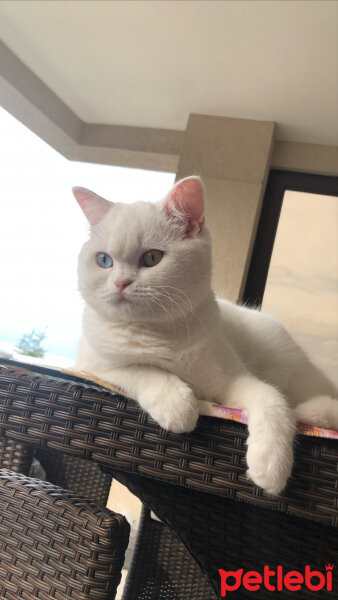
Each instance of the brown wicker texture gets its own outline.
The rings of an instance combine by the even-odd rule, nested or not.
[[[57,449],[81,458],[90,459],[112,470],[117,469],[223,496],[230,499],[243,501],[333,525],[338,526],[337,479],[338,445],[336,440],[299,436],[296,449],[296,464],[289,487],[283,495],[273,499],[247,480],[245,459],[247,431],[246,426],[230,421],[206,417],[200,418],[199,425],[193,433],[181,435],[170,433],[162,429],[134,402],[120,396],[85,385],[55,378],[19,372],[14,369],[0,367],[0,436],[19,440],[35,447]]]
[[[73,600],[113,600],[120,580],[125,551],[129,536],[129,526],[124,517],[107,510],[53,485],[33,479],[2,469],[0,473],[0,597],[7,600],[32,599],[47,600],[53,599],[64,600],[69,597]]]
[[[36,457],[45,471],[47,481],[63,488],[84,496],[102,506],[106,506],[109,494],[112,478],[112,476],[102,471],[98,465],[90,461],[81,459],[49,449],[38,449],[35,454]]]
[[[198,565],[179,539],[174,536],[168,528],[162,523],[152,519],[148,510],[143,509],[136,545],[124,590],[123,600],[215,600],[216,596],[211,586],[203,575]]]
[[[23,474],[28,475],[31,466],[33,455],[33,448],[17,440],[5,439],[6,438],[0,439],[0,467],[10,469],[11,471]]]
[[[284,572],[297,570],[304,574],[305,565],[310,565],[312,570],[318,570],[326,575],[325,565],[329,563],[336,565],[338,552],[338,536],[335,528],[280,512],[268,510],[245,502],[238,502],[217,496],[121,472],[115,472],[114,476],[142,500],[181,539],[213,586],[216,599],[221,599],[219,568],[235,571],[242,568],[246,572],[252,570],[262,573],[265,565],[273,569],[282,564]],[[201,597],[193,594],[205,583],[198,572],[194,581],[187,565],[183,562],[179,578],[174,586],[154,584],[151,571],[146,566],[155,562],[151,544],[142,544],[141,567],[134,569],[128,575],[126,595],[122,600],[196,600]],[[305,586],[297,594],[284,588],[276,596],[281,600],[294,600],[296,596],[302,600],[315,600],[319,598],[338,599],[338,578],[334,575],[332,593],[324,589],[319,592],[307,590]],[[230,600],[252,599],[253,593],[242,587],[226,595]],[[261,600],[272,600],[277,594],[262,587],[253,595]],[[164,584],[170,582],[170,569],[168,573],[158,570]],[[183,553],[176,542],[177,560],[182,559]],[[209,591],[202,600],[212,598]],[[186,568],[187,580],[183,575]],[[270,582],[276,585],[276,578]],[[158,596],[158,589],[164,595]]]
[[[96,502],[101,505],[105,506],[108,499],[112,478],[109,474],[103,473],[98,465],[90,461],[76,458],[70,455],[65,455],[52,450],[36,450],[34,453],[34,448],[28,445],[15,440],[0,439],[0,468],[5,468],[18,473],[29,475],[32,463],[33,455],[39,460],[46,473],[46,478],[49,482],[82,495]]]
[[[102,472],[99,466],[91,461],[80,459],[51,450],[47,449],[40,451],[33,448],[16,440],[0,439],[0,468],[4,468],[27,475],[29,475],[33,457],[37,458],[46,472],[46,477],[49,482],[82,495],[102,505],[106,505],[108,498],[112,479],[111,475]],[[14,365],[18,370],[31,374],[32,365],[17,362],[5,359],[6,364]],[[56,374],[55,370],[39,367],[39,372],[46,374]]]

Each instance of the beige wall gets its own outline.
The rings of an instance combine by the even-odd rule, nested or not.
[[[206,223],[212,234],[213,244],[213,287],[218,294],[235,301],[242,297],[267,178],[269,171],[274,141],[274,123],[263,121],[257,121],[200,115],[190,115],[184,139],[177,172],[177,179],[193,174],[201,175],[206,187]]]

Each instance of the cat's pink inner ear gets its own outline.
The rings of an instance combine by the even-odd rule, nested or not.
[[[200,178],[194,176],[183,179],[176,183],[164,200],[163,205],[163,210],[170,216],[177,219],[181,218],[186,222],[188,235],[192,235],[200,232],[204,223],[204,195],[203,186]]]
[[[88,221],[91,226],[95,226],[105,215],[113,204],[90,190],[80,187],[73,187],[72,191],[77,201],[85,215]]]

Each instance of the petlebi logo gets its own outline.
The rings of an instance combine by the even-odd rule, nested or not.
[[[235,591],[242,587],[249,591],[259,591],[262,587],[271,592],[286,590],[298,592],[302,589],[306,588],[312,591],[319,591],[323,589],[328,591],[332,591],[332,580],[334,565],[326,564],[324,572],[316,570],[312,570],[310,566],[306,565],[303,572],[293,570],[285,572],[282,565],[279,565],[275,568],[265,565],[262,573],[254,570],[244,572],[244,568],[233,571],[219,570],[221,581],[221,594],[222,598],[228,597],[227,594]]]

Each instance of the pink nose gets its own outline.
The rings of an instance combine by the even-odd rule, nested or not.
[[[128,279],[118,279],[114,281],[114,284],[119,290],[121,292],[129,285],[132,283],[132,280]]]

